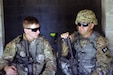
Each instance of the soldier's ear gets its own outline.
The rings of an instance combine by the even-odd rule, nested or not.
[[[95,25],[93,24],[95,23],[91,23],[91,29],[93,29]]]

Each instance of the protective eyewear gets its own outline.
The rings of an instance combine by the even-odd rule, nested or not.
[[[40,30],[40,26],[39,28],[27,28],[25,29],[29,29],[33,32],[37,32],[37,30]]]
[[[78,27],[79,26],[87,27],[89,23],[78,23]]]

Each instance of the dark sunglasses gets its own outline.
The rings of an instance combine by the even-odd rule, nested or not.
[[[78,27],[79,26],[87,27],[89,23],[78,23]]]
[[[40,30],[40,26],[39,28],[27,28],[25,29],[29,29],[33,32],[37,32],[35,31]]]

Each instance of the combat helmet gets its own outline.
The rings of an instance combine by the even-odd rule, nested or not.
[[[80,22],[84,23],[83,22],[87,23],[91,23],[91,22],[95,24],[93,25],[97,25],[98,24],[97,19],[95,14],[92,10],[84,9],[86,10],[82,10],[78,12],[75,22],[76,25]]]

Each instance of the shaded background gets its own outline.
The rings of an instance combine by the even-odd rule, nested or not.
[[[18,35],[22,33],[23,32],[22,27],[22,22],[24,18],[28,16],[32,16],[36,17],[39,21],[41,26],[41,32],[51,43],[51,36],[49,35],[51,32],[55,32],[59,34],[63,32],[70,31],[68,32],[73,32],[75,29],[75,25],[74,23],[76,14],[82,9],[90,9],[94,11],[97,16],[97,18],[99,22],[98,27],[97,25],[95,29],[98,30],[96,31],[102,32],[101,23],[101,0],[4,0],[4,12],[5,30],[5,44],[12,40],[14,38]]]

